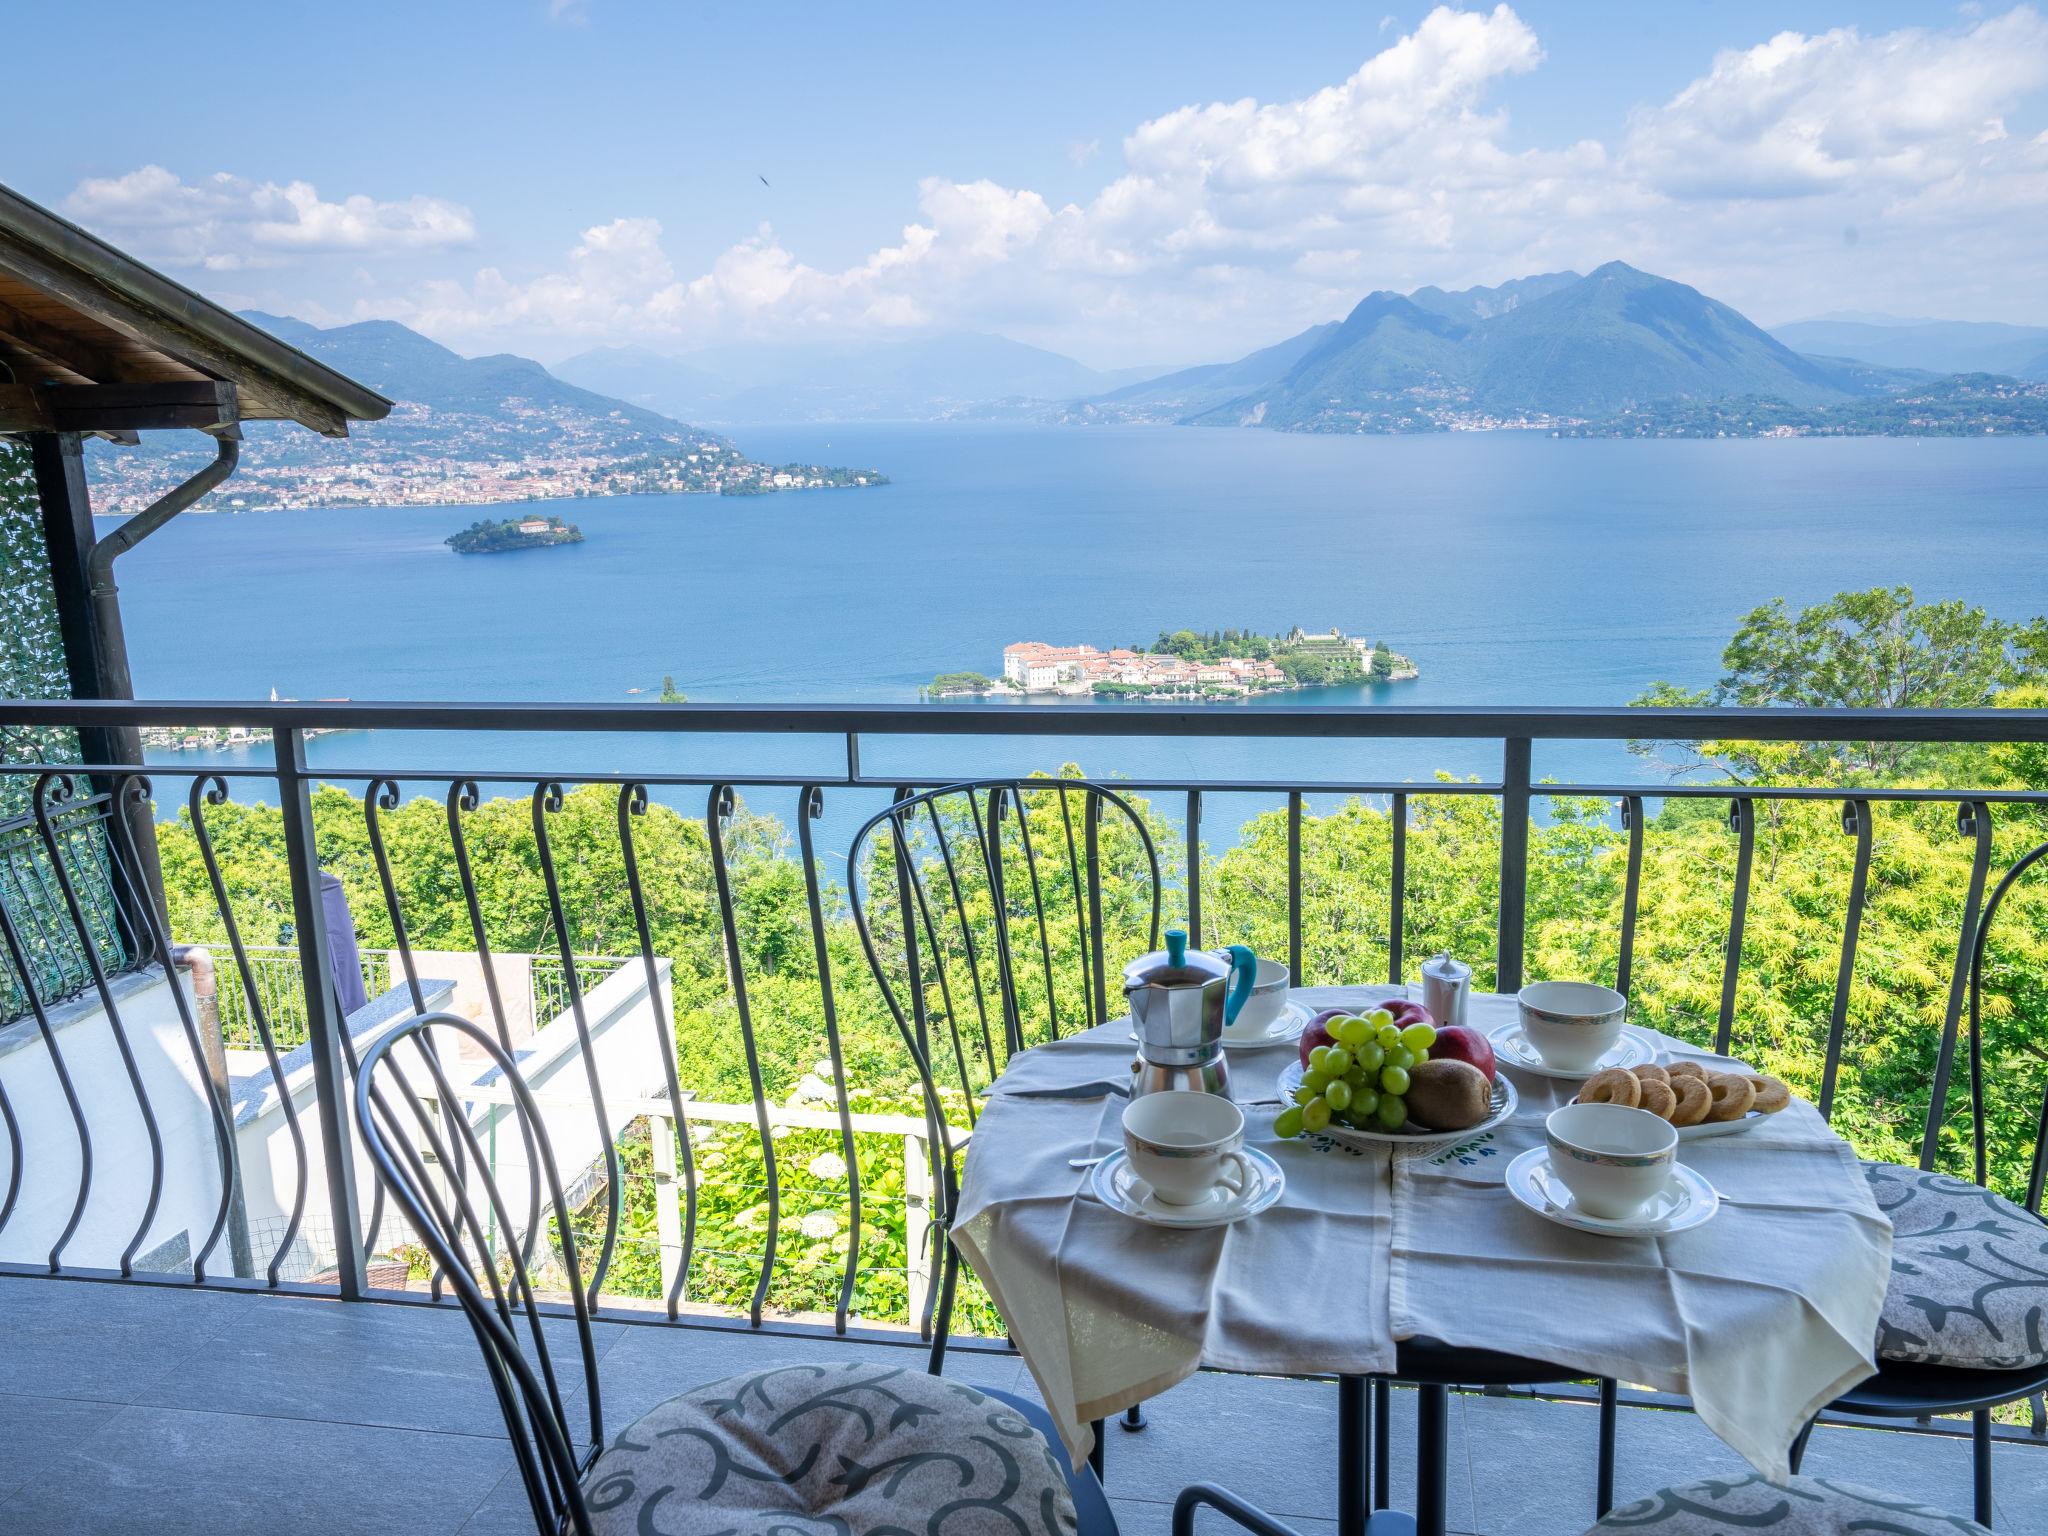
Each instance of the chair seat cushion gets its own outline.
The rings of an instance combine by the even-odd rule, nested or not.
[[[1896,1165],[1866,1162],[1863,1167],[1879,1208],[1894,1224],[1892,1267],[1877,1338],[1877,1354],[1883,1359],[1979,1370],[2021,1369],[2048,1361],[2048,1226],[2005,1198],[1964,1180]]]
[[[585,1482],[585,1496],[600,1536],[791,1536],[799,1533],[944,1532],[944,1536],[1074,1536],[1078,1521],[1062,1467],[1044,1438],[1008,1404],[966,1386],[909,1367],[833,1362],[793,1365],[736,1376],[672,1398],[632,1424],[603,1452]]]
[[[1615,1508],[1586,1534],[1649,1531],[1658,1536],[1756,1536],[1865,1536],[1878,1531],[1894,1536],[1989,1536],[1977,1523],[1918,1503],[1846,1483],[1800,1476],[1776,1484],[1754,1474],[1743,1477],[1710,1479],[1660,1490],[1644,1499]]]

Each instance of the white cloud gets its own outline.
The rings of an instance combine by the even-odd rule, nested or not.
[[[586,230],[558,271],[518,278],[494,269],[363,305],[457,341],[546,346],[649,337],[677,342],[927,326],[991,328],[1102,360],[1228,355],[1345,311],[1367,288],[1479,282],[1619,258],[1681,278],[1770,320],[1846,304],[1969,313],[2025,301],[2048,241],[2048,135],[2019,136],[2005,125],[2048,84],[2048,21],[2028,5],[1940,30],[1790,32],[1714,57],[1688,86],[1618,123],[1607,142],[1521,143],[1497,97],[1503,82],[1544,68],[1542,42],[1510,7],[1479,11],[1439,8],[1370,56],[1349,78],[1294,100],[1193,103],[1136,125],[1122,141],[1122,166],[1087,200],[1055,206],[1031,189],[928,177],[916,187],[916,213],[895,241],[836,271],[808,265],[765,225],[694,275],[675,271],[653,220],[627,217]],[[1077,165],[1100,146],[1071,147]]]
[[[343,252],[373,255],[461,246],[475,239],[474,221],[467,208],[438,198],[419,196],[384,202],[357,193],[337,202],[322,201],[311,182],[254,182],[223,172],[192,183],[153,163],[118,177],[86,179],[69,194],[64,209],[82,224],[149,259],[219,271],[278,264],[294,256]]]
[[[1709,70],[1661,108],[1636,114],[1627,143],[1627,166],[1659,189],[1681,198],[1805,197],[1858,189],[1898,195],[1993,168],[2004,158],[2004,113],[2048,81],[2048,20],[2023,7],[1955,34],[1912,29],[1869,38],[1848,27],[1811,37],[1788,31],[1747,50],[1722,52]]]

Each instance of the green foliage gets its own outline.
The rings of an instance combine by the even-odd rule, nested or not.
[[[23,443],[0,438],[0,697],[42,699],[70,697],[68,670],[52,584],[29,448]],[[0,759],[8,762],[79,761],[78,745],[71,731],[9,724],[0,730]],[[27,813],[33,776],[0,775],[0,820]]]
[[[1709,689],[1687,689],[1663,682],[1633,702],[1644,707],[1987,708],[2016,686],[2048,682],[2048,618],[2016,625],[1959,601],[1918,603],[1909,586],[1844,593],[1789,615],[1782,598],[1754,609],[1745,617],[1723,653],[1724,676]],[[1939,766],[1967,771],[1971,758],[1950,747],[1894,742],[1804,743],[1724,743],[1638,744],[1679,747],[1684,762],[1714,764],[1748,782],[1896,783]]]
[[[981,673],[969,670],[939,673],[929,687],[934,694],[955,694],[960,693],[985,694],[996,686],[993,680]]]

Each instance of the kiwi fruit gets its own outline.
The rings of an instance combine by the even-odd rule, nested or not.
[[[1418,1124],[1435,1131],[1448,1132],[1468,1129],[1484,1120],[1491,1111],[1491,1087],[1483,1072],[1465,1061],[1452,1059],[1434,1059],[1421,1062],[1410,1069],[1410,1080],[1406,1098],[1409,1117]]]

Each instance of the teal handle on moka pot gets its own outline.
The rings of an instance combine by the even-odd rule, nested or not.
[[[1250,947],[1236,944],[1215,952],[1189,950],[1186,932],[1175,929],[1166,934],[1167,949],[1141,957],[1124,970],[1124,988],[1139,1046],[1133,1066],[1133,1096],[1164,1090],[1208,1091],[1228,1097],[1228,1076],[1222,1044],[1223,1031],[1250,998],[1256,981],[1257,959]]]

